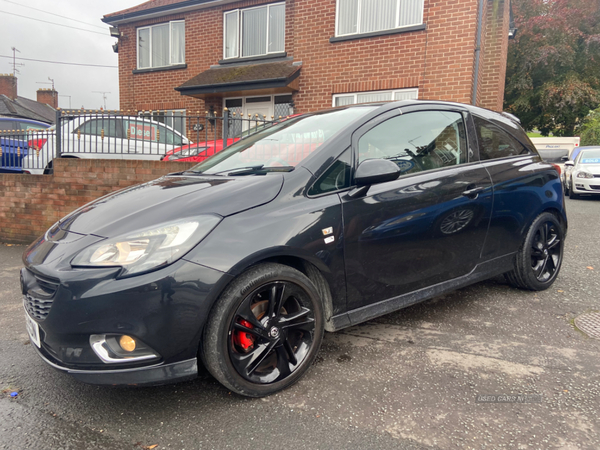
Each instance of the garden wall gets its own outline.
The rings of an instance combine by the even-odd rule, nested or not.
[[[133,185],[153,180],[168,173],[186,170],[194,164],[182,162],[103,160],[67,159],[54,159],[54,175],[0,174],[0,242],[28,244],[44,233],[55,222],[77,208],[97,198],[114,191]]]

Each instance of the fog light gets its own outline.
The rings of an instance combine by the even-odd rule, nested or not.
[[[158,360],[160,355],[139,339],[127,335],[113,334],[103,334],[101,335],[91,335],[89,339],[90,345],[92,349],[102,362],[109,364],[118,363],[128,363],[153,360]]]
[[[119,341],[119,345],[120,345],[122,349],[128,352],[132,352],[135,350],[136,346],[136,340],[131,337],[126,335],[122,335]]]

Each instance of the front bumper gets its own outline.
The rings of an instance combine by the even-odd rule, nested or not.
[[[600,178],[579,178],[573,177],[572,180],[573,186],[570,186],[574,193],[581,194],[600,194]]]
[[[46,265],[29,265],[22,271],[24,300],[27,313],[39,326],[40,348],[32,344],[44,361],[56,369],[65,372],[86,383],[114,385],[163,384],[195,377],[197,373],[197,355],[203,328],[213,303],[221,290],[232,278],[227,274],[183,260],[159,270],[131,278],[115,279],[115,269],[76,269],[65,271],[56,271]],[[154,350],[159,356],[151,360],[139,362],[123,362],[107,364],[98,357],[90,345],[90,336],[95,334],[111,334],[132,336]],[[38,301],[35,297],[44,297]]]
[[[32,347],[36,350],[38,354],[45,362],[58,371],[64,372],[85,383],[99,385],[126,385],[147,386],[167,384],[192,379],[196,377],[198,372],[197,358],[194,358],[169,364],[157,364],[145,367],[132,368],[126,369],[92,370],[72,369],[62,365],[43,350],[32,344]]]

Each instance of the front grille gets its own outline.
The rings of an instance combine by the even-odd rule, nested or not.
[[[44,320],[47,316],[53,303],[53,299],[43,300],[44,299],[35,298],[28,294],[27,293],[24,297],[25,308],[31,317],[40,321]]]
[[[590,188],[596,190],[600,190],[600,185],[590,185]]]
[[[600,174],[594,174],[593,177],[596,178],[600,178]]]
[[[29,286],[27,291],[24,296],[24,302],[25,308],[30,315],[32,317],[40,321],[44,320],[47,316],[53,303],[55,294],[59,287],[59,283],[36,275],[34,284]]]

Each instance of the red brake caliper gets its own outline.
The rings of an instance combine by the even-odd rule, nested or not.
[[[244,331],[238,330],[234,332],[234,343],[242,348],[246,352],[253,347],[254,343],[254,338],[251,334]],[[242,319],[238,322],[242,325],[250,329],[254,328],[252,324],[247,321]]]

